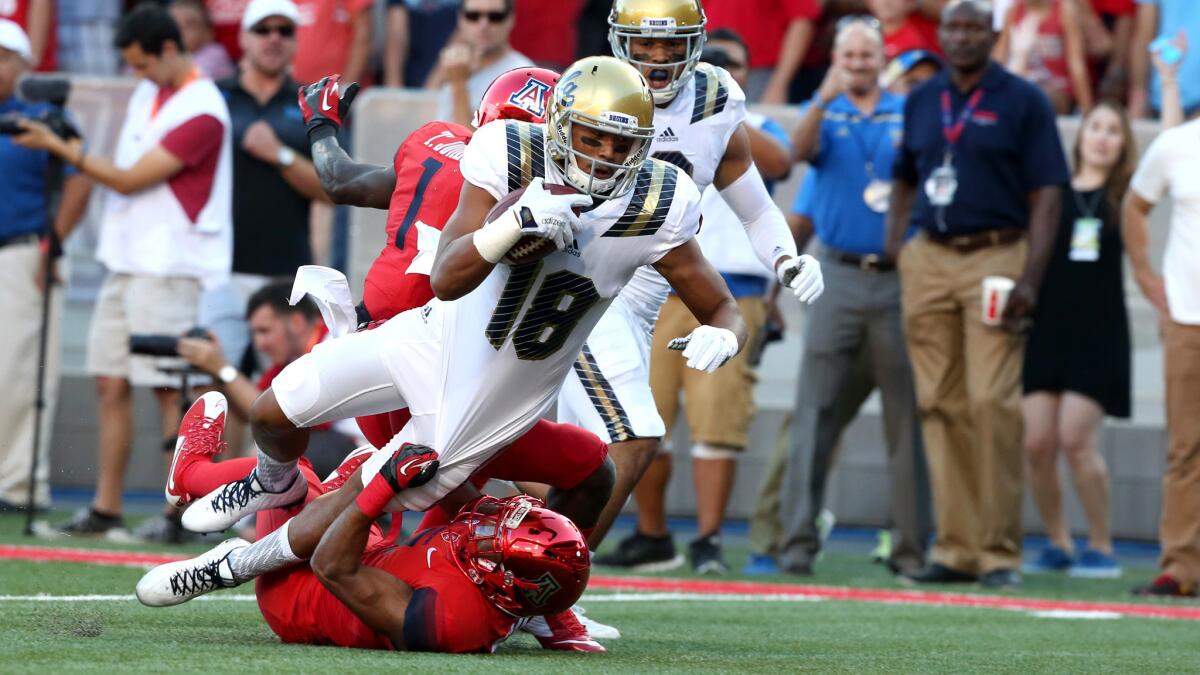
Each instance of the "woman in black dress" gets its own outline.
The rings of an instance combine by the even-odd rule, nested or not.
[[[1072,576],[1115,578],[1121,570],[1112,553],[1109,511],[1109,479],[1106,464],[1096,447],[1103,416],[1128,417],[1130,413],[1130,338],[1124,297],[1119,206],[1135,165],[1136,150],[1127,115],[1118,103],[1099,103],[1084,119],[1073,148],[1074,172],[1071,184],[1063,188],[1061,216],[1055,250],[1044,279],[1025,356],[1023,413],[1030,488],[1051,543],[1033,563],[1025,565],[1027,571],[1068,570]],[[1065,452],[1077,493],[1088,519],[1089,545],[1076,557],[1062,507],[1062,488],[1057,469],[1059,449]]]

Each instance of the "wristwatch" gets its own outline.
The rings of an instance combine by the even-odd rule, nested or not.
[[[228,385],[237,379],[238,375],[238,370],[233,366],[229,364],[226,364],[218,371],[217,376],[221,383]]]
[[[289,168],[295,161],[295,151],[286,146],[282,146],[277,153],[277,162],[281,168]]]

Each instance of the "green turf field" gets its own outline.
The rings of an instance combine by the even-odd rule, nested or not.
[[[596,591],[582,601],[590,616],[621,628],[623,639],[608,642],[608,655],[565,654],[542,651],[531,637],[519,634],[492,656],[415,655],[280,645],[262,621],[254,603],[220,598],[167,609],[145,609],[132,600],[76,602],[0,600],[0,672],[62,672],[66,671],[137,672],[195,671],[364,672],[392,669],[402,672],[801,672],[1119,672],[1162,673],[1200,670],[1193,646],[1200,629],[1197,621],[1156,619],[1074,620],[1038,618],[1016,611],[847,602],[792,602],[707,600],[612,602]],[[142,572],[136,568],[0,560],[0,596],[53,595],[128,595]],[[1092,582],[1056,577],[1028,577],[1020,596],[1129,602],[1128,588],[1150,571],[1129,569],[1125,580]],[[829,554],[807,583],[900,589],[883,570],[854,553]],[[27,544],[16,516],[0,516],[0,544]],[[163,547],[113,546],[91,541],[56,540],[54,546],[159,550]],[[730,550],[730,562],[739,567],[745,553]],[[248,586],[223,593],[246,596]]]

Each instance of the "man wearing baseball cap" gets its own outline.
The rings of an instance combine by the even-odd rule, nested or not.
[[[42,287],[50,246],[38,246],[46,230],[47,210],[46,168],[49,156],[46,151],[29,149],[13,144],[11,135],[0,135],[0,316],[5,316],[5,330],[0,332],[0,372],[5,372],[11,385],[0,391],[0,511],[19,508],[27,503],[34,427],[34,397],[38,365],[36,358],[42,313]],[[23,102],[14,96],[16,81],[31,66],[31,44],[22,28],[14,22],[0,18],[0,118],[37,118],[50,110],[48,105]],[[49,319],[44,399],[48,407],[44,410],[35,504],[39,508],[49,505],[48,475],[50,471],[46,451],[57,390],[59,298],[53,297]],[[66,236],[82,214],[89,194],[90,182],[72,171],[65,183],[62,204],[53,222],[59,241]]]
[[[297,267],[313,262],[308,231],[311,201],[326,198],[311,162],[304,122],[294,96],[299,84],[289,74],[296,49],[297,7],[291,0],[252,0],[242,17],[239,44],[243,55],[236,74],[216,83],[230,111],[233,154],[233,251],[231,284],[210,293],[206,326],[217,334],[230,364],[241,364],[251,338],[245,318],[247,299],[274,277],[293,275]]]

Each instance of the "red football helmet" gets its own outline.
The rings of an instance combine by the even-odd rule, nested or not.
[[[479,585],[484,594],[501,610],[518,617],[552,614],[564,611],[574,605],[585,589],[590,571],[590,556],[584,537],[567,517],[545,508],[543,501],[524,495],[504,499],[482,496],[464,506],[443,535],[453,544],[457,564],[470,580]]]
[[[543,123],[550,93],[559,78],[559,74],[547,69],[530,67],[511,70],[498,76],[489,86],[483,95],[474,116],[472,123],[474,127],[478,128],[489,122],[501,119],[510,119],[535,123]]]

